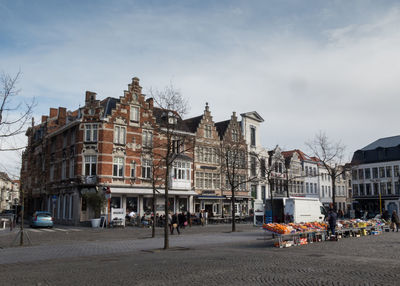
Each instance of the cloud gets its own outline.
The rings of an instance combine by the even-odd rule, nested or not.
[[[160,89],[171,81],[190,100],[192,117],[203,112],[205,102],[209,102],[215,121],[227,119],[234,110],[239,113],[256,110],[266,119],[261,130],[263,144],[269,148],[279,144],[288,148],[304,148],[304,143],[322,129],[329,136],[346,144],[350,153],[380,137],[398,134],[396,114],[400,101],[397,77],[400,71],[400,56],[398,52],[400,41],[400,13],[397,4],[379,5],[375,1],[315,3],[306,7],[303,3],[289,4],[285,1],[255,2],[250,6],[239,1],[219,4],[204,1],[201,5],[176,3],[163,5],[123,2],[122,6],[112,5],[103,2],[96,8],[88,4],[76,12],[71,12],[77,6],[66,7],[60,22],[55,15],[41,21],[25,20],[14,25],[15,36],[10,38],[11,46],[0,51],[0,69],[11,70],[21,68],[23,72],[21,86],[24,96],[38,98],[37,117],[48,112],[49,107],[64,106],[73,110],[84,103],[84,90],[96,91],[100,98],[121,96],[133,76],[138,76],[145,90],[151,87]],[[28,33],[26,43],[21,39]],[[22,28],[28,27],[27,32],[22,32]],[[12,46],[20,47],[13,51]]]

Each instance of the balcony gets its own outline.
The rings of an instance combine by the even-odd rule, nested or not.
[[[80,181],[81,184],[86,185],[96,185],[97,183],[97,176],[93,175],[91,176],[81,176]]]

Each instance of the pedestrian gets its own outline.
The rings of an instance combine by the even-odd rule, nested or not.
[[[344,214],[343,210],[340,209],[338,212],[338,218],[342,220],[344,219]]]
[[[171,213],[168,213],[168,225],[170,229],[171,234],[172,232],[173,229],[172,228],[172,218]]]
[[[204,216],[204,210],[201,210],[199,214],[201,226],[204,226],[205,219]]]
[[[171,234],[172,236],[175,228],[176,228],[178,234],[180,234],[178,221],[178,217],[177,214],[173,214],[172,217],[172,227]]]
[[[192,225],[192,223],[191,214],[189,210],[186,215],[187,217],[187,222],[190,228]]]
[[[394,231],[395,225],[396,227],[397,232],[399,231],[400,221],[399,223],[399,218],[395,210],[393,210],[391,218],[391,226],[393,233]]]
[[[205,211],[204,214],[205,223],[207,226],[208,222],[208,211]]]
[[[329,228],[333,236],[334,234],[335,236],[335,231],[336,225],[337,215],[333,208],[330,208],[328,212],[328,217],[327,219],[329,224]]]
[[[182,213],[178,213],[178,224],[180,228],[184,228],[184,216],[183,211]]]

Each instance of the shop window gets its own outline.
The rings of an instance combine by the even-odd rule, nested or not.
[[[119,197],[112,197],[111,200],[110,204],[111,208],[121,208],[121,198]]]
[[[127,209],[132,211],[133,210],[136,214],[138,211],[138,198],[136,197],[127,197],[126,199],[126,203]]]

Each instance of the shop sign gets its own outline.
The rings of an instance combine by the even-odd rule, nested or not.
[[[114,218],[121,219],[125,219],[126,213],[125,215],[125,210],[122,208],[111,208],[111,219],[113,220]]]
[[[204,195],[215,195],[215,191],[213,190],[203,190],[202,193]]]

